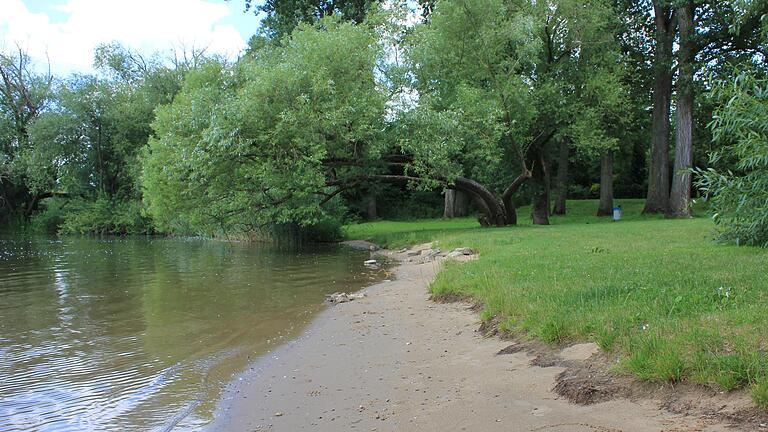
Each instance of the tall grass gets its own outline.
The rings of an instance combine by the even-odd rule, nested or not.
[[[503,330],[521,332],[548,342],[560,344],[591,340],[620,358],[619,367],[645,380],[672,381],[686,380],[726,390],[750,388],[755,402],[768,408],[768,271],[768,250],[715,244],[714,226],[709,219],[672,220],[641,216],[642,201],[623,201],[624,219],[617,223],[593,215],[598,205],[593,201],[569,202],[569,216],[553,218],[552,226],[522,226],[498,229],[473,228],[471,220],[394,223],[383,222],[345,228],[348,236],[367,233],[367,237],[398,246],[409,240],[421,241],[436,240],[444,249],[460,245],[479,249],[481,259],[461,265],[448,263],[430,288],[434,295],[469,295],[485,303],[485,317],[496,316]],[[526,209],[522,210],[520,219],[527,222]]]

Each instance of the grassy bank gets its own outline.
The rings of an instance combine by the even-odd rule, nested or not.
[[[430,288],[435,295],[469,295],[485,303],[484,318],[497,317],[503,330],[521,332],[554,344],[590,340],[622,359],[617,367],[647,380],[681,381],[686,380],[727,390],[748,388],[759,405],[768,407],[768,271],[768,250],[718,245],[712,241],[714,227],[709,219],[675,220],[641,217],[641,201],[622,201],[626,217],[619,223],[592,216],[597,207],[594,201],[569,202],[569,216],[553,218],[553,225],[482,229],[471,219],[446,221],[378,222],[345,227],[347,237],[369,239],[393,247],[435,239],[443,249],[461,245],[479,249],[480,260],[461,265],[449,263]],[[520,220],[529,221],[524,208]]]

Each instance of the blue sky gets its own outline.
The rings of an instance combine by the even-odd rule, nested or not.
[[[116,41],[146,54],[157,51],[168,53],[174,50],[207,47],[207,51],[235,58],[244,48],[248,39],[257,31],[259,20],[252,12],[244,12],[244,0],[1,0],[3,10],[0,16],[0,50],[14,49],[17,44],[29,52],[38,63],[46,63],[48,58],[55,73],[90,72],[93,50],[98,44]]]

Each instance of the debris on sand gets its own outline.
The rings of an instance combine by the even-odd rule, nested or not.
[[[455,258],[463,256],[468,256],[475,255],[476,251],[468,247],[458,247],[460,248],[456,248],[449,253],[448,253],[447,257],[451,258]]]
[[[478,252],[473,249],[468,247],[459,247],[454,249],[449,252],[444,252],[439,249],[428,246],[421,245],[409,250],[402,251],[409,262],[426,263],[432,262],[441,259],[450,259],[458,261],[467,261],[476,258]]]
[[[332,294],[327,295],[325,301],[329,304],[337,304],[349,302],[355,300],[361,299],[365,297],[365,293],[356,293],[350,294],[342,292],[337,292]]]
[[[371,242],[366,241],[362,240],[353,240],[347,241],[340,242],[341,245],[349,247],[353,249],[359,250],[370,251],[377,251],[381,249],[379,246]]]
[[[364,261],[364,266],[371,269],[377,269],[381,267],[380,263],[376,260],[375,259],[372,259]]]

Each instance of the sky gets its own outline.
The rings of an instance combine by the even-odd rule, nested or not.
[[[244,12],[244,0],[0,0],[0,51],[15,49],[16,45],[27,51],[38,65],[47,65],[49,59],[53,74],[84,73],[92,72],[94,48],[99,44],[117,41],[144,54],[194,48],[207,48],[207,53],[221,54],[234,59],[246,46],[247,41],[257,30],[259,19],[251,12]]]

